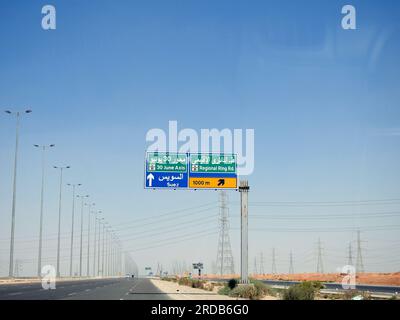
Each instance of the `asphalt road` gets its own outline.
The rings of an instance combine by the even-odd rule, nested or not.
[[[75,281],[66,281],[58,282],[55,290],[44,290],[40,283],[24,284],[0,285],[0,300],[167,300],[168,296],[151,283],[149,279],[102,279]]]

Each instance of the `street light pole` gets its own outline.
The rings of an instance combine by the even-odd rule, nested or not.
[[[59,167],[55,166],[52,168],[59,169],[60,171],[60,182],[59,201],[59,208],[58,227],[58,233],[57,252],[57,267],[56,276],[59,277],[60,277],[60,242],[61,222],[61,218],[62,198],[62,190],[63,170],[65,169],[69,169],[70,167],[71,166]]]
[[[35,144],[34,147],[43,149],[42,150],[42,173],[41,190],[41,194],[40,213],[40,217],[39,238],[39,242],[38,263],[38,268],[37,273],[38,277],[41,277],[42,251],[42,241],[43,219],[44,199],[44,195],[45,173],[45,152],[47,148],[51,148],[55,146],[54,144],[46,145],[39,145]]]
[[[90,219],[91,207],[96,205],[94,204],[96,203],[92,203],[88,204],[84,204],[89,207],[88,218],[88,236],[87,253],[87,277],[91,276],[90,275]]]
[[[16,200],[17,171],[18,156],[19,136],[20,118],[21,112],[14,112],[8,110],[4,111],[8,114],[16,116],[16,130],[15,151],[14,164],[13,187],[12,210],[11,228],[10,245],[10,251],[9,272],[9,276],[11,279],[14,275],[14,244],[15,222]],[[31,110],[25,110],[23,113],[28,114],[32,112]]]
[[[81,225],[80,244],[80,263],[79,272],[79,276],[82,277],[82,263],[83,245],[83,215],[84,199],[89,197],[89,195],[81,196],[83,195],[77,195],[77,197],[81,199]]]
[[[95,231],[94,238],[94,245],[93,262],[93,276],[96,277],[96,267],[97,243],[97,223],[98,219],[97,214],[100,213],[101,213],[101,211],[93,212],[94,216]]]
[[[247,180],[242,180],[244,181],[240,181],[239,192],[240,192],[241,212],[241,279],[241,283],[246,284],[249,282],[248,279],[248,195],[250,188]]]
[[[75,190],[77,186],[81,186],[83,184],[67,184],[68,186],[72,186],[73,190],[72,201],[72,216],[71,235],[71,242],[70,247],[71,245],[70,252],[70,277],[72,277],[73,273],[73,251],[74,233],[74,225],[75,207]]]
[[[98,259],[97,264],[98,276],[100,276],[100,249],[101,233],[101,220],[104,220],[104,218],[100,218],[99,221],[99,227],[98,244]]]
[[[102,254],[102,276],[104,279],[105,269],[105,240],[106,232],[106,228],[108,228],[108,226],[106,226],[107,222],[104,222],[103,227],[103,231]]]

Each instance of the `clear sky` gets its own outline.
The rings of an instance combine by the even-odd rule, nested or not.
[[[179,128],[255,129],[255,170],[248,178],[251,186],[250,229],[250,271],[255,256],[264,251],[266,272],[271,270],[271,248],[276,247],[278,271],[287,272],[289,252],[293,251],[296,271],[315,271],[316,242],[322,238],[325,270],[333,271],[346,263],[347,247],[351,240],[355,251],[356,229],[361,229],[365,268],[372,271],[400,271],[400,201],[358,202],[365,200],[400,199],[400,78],[400,3],[396,1],[193,1],[56,1],[2,0],[0,4],[0,110],[31,108],[34,112],[22,118],[18,180],[15,257],[21,261],[24,275],[34,274],[36,266],[40,189],[40,153],[32,144],[56,143],[47,158],[45,210],[45,255],[47,263],[54,263],[58,205],[58,175],[52,165],[71,165],[65,176],[65,182],[83,184],[81,193],[88,194],[120,236],[124,246],[142,269],[148,265],[155,269],[158,262],[170,269],[175,260],[187,262],[203,261],[208,272],[217,253],[218,195],[215,191],[152,191],[143,189],[143,163],[147,131],[153,128],[168,129],[168,120],[177,120]],[[0,117],[0,275],[7,275],[10,232],[15,121],[4,112]],[[229,191],[232,246],[237,269],[239,265],[239,193]],[[68,257],[72,191],[64,186],[62,257]],[[41,7],[46,4],[55,5],[57,12],[57,30],[45,31],[41,28]],[[351,3],[357,10],[357,30],[342,30],[341,7]],[[158,215],[187,208],[186,215]],[[68,259],[63,259],[62,273],[67,271]]]

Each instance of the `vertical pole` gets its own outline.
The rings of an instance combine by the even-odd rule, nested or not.
[[[37,274],[39,278],[41,277],[41,273],[42,253],[42,240],[43,220],[43,213],[44,193],[44,179],[45,173],[44,175],[45,169],[45,146],[42,146],[42,173],[41,194],[40,212],[40,216],[39,239],[39,244],[38,263],[38,267]]]
[[[17,121],[16,119],[16,137],[15,150],[14,167],[13,188],[12,211],[11,235],[10,246],[10,250],[9,273],[9,277],[13,277],[14,275],[14,242],[15,222],[16,200],[16,195],[17,173],[17,165],[18,155],[19,133],[19,120],[20,114],[18,111],[16,114]]]
[[[108,276],[108,247],[109,237],[108,228],[106,232],[105,245],[105,251],[104,266],[105,276]]]
[[[93,277],[97,276],[96,275],[96,253],[97,247],[96,249],[97,239],[97,215],[98,214],[94,213],[94,226],[95,230],[94,235],[94,244],[93,261]]]
[[[92,203],[91,205],[91,202],[88,206],[89,210],[88,215],[88,239],[87,256],[87,277],[91,276],[90,275],[90,225],[91,221],[90,216]]]
[[[98,248],[97,261],[98,259],[97,264],[97,276],[100,276],[100,247],[101,231],[101,223],[99,218],[99,224],[98,231],[99,229],[98,234],[99,232],[98,237],[98,246],[97,246]]]
[[[105,256],[104,258],[105,241],[105,222],[103,225],[103,230],[102,247],[102,277],[104,277],[104,260]]]
[[[74,276],[73,275],[73,248],[74,230],[74,223],[75,205],[75,185],[72,185],[73,190],[72,203],[72,216],[71,235],[71,242],[70,247],[71,245],[70,252],[70,277]]]
[[[60,242],[61,222],[61,217],[62,197],[62,186],[63,172],[63,168],[60,168],[60,182],[59,201],[59,208],[58,227],[58,233],[57,252],[57,277],[60,277]]]
[[[244,181],[240,181],[239,191],[241,196],[241,283],[248,284],[248,193],[250,188],[247,180],[242,180]]]
[[[81,227],[80,244],[80,266],[79,271],[80,277],[82,277],[82,263],[83,245],[83,215],[84,199],[85,198],[81,197]]]

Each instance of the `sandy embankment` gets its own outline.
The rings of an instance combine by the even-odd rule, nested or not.
[[[26,284],[41,283],[42,280],[38,278],[17,278],[13,279],[5,278],[4,279],[0,279],[0,285],[5,285],[22,284]],[[99,279],[97,278],[83,278],[75,277],[69,278],[65,277],[67,278],[61,278],[57,279],[57,282],[73,281],[90,280]]]
[[[232,298],[224,295],[219,295],[217,292],[220,287],[215,287],[213,291],[208,291],[200,289],[188,287],[171,281],[167,281],[156,279],[151,279],[151,282],[162,291],[168,294],[169,298],[176,300],[236,300],[236,298]]]
[[[314,281],[331,282],[340,283],[345,275],[338,273],[328,273],[324,274],[312,273],[304,273],[300,274],[276,274],[254,275],[249,275],[253,278],[260,280],[268,280],[291,281]],[[358,273],[356,276],[356,281],[358,284],[373,285],[383,285],[400,286],[400,271],[395,273]],[[215,279],[222,278],[218,275],[208,275],[208,274],[203,277],[210,279]],[[230,275],[224,277],[225,279],[234,278],[238,278],[240,275]]]
[[[222,287],[218,286],[214,287],[213,291],[208,291],[204,290],[181,285],[175,282],[156,279],[151,279],[152,283],[159,288],[162,292],[168,293],[169,298],[176,300],[242,300],[244,299],[234,298],[224,295],[219,295],[218,290]],[[278,298],[270,296],[266,296],[261,300],[277,300]]]

